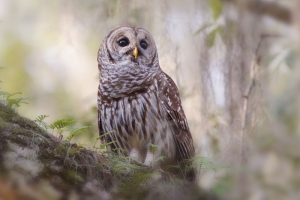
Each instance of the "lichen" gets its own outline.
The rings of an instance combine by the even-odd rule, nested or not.
[[[32,177],[36,177],[40,172],[43,168],[44,165],[36,158],[38,158],[37,151],[31,148],[26,148],[22,147],[17,144],[9,142],[8,143],[8,148],[7,152],[3,155],[4,159],[4,165],[7,169],[11,170],[20,171],[24,174],[26,174]]]

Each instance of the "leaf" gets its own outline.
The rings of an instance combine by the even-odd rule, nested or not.
[[[17,92],[15,93],[11,93],[13,94],[8,93],[7,92],[5,96],[7,100],[8,99],[9,99],[13,96],[19,94],[21,94],[21,92]]]
[[[20,106],[22,103],[24,104],[28,104],[29,103],[25,101],[28,100],[28,98],[20,97],[22,98],[10,98],[13,96],[19,94],[21,94],[21,92],[13,93],[12,94],[2,91],[0,91],[0,96],[3,96],[4,100],[7,104],[8,106],[13,107],[11,106],[20,107]]]
[[[159,157],[154,160],[153,161],[153,162],[164,161],[165,157],[163,156],[161,156]]]
[[[72,141],[71,140],[75,135],[75,134],[79,132],[82,132],[87,131],[85,130],[89,128],[93,126],[81,126],[83,127],[75,128],[69,130],[70,134],[67,138],[68,141]]]
[[[209,3],[213,13],[213,19],[216,21],[219,17],[221,15],[223,7],[223,4],[221,0],[209,0]]]
[[[54,130],[55,128],[59,130],[71,125],[75,123],[77,121],[75,120],[71,120],[62,119],[58,120],[49,125],[50,128]]]
[[[47,115],[41,115],[37,117],[34,121],[35,122],[41,122],[46,118],[50,116]]]
[[[115,141],[113,141],[108,143],[102,144],[100,144],[100,148],[103,149],[107,146],[109,146],[111,144],[115,143]]]
[[[218,32],[218,27],[214,29],[209,33],[209,35],[207,37],[207,43],[209,47],[212,47],[214,44],[216,36]]]
[[[210,170],[217,171],[220,169],[225,168],[227,167],[225,166],[220,164],[216,164],[211,161],[212,160],[206,157],[195,157],[188,160],[193,163],[193,167],[195,168],[199,168],[205,172]]]
[[[0,91],[0,96],[7,96],[9,93],[2,91]]]
[[[154,154],[157,150],[158,149],[158,145],[155,145],[150,143],[149,146],[149,150]]]
[[[113,132],[118,132],[114,130],[110,130],[112,131],[109,131],[102,135],[96,138],[97,140],[100,139],[105,136]]]
[[[20,107],[20,106],[23,102],[23,104],[27,104],[29,103],[25,101],[29,98],[16,98],[18,99],[7,98],[7,101],[6,99],[8,106],[12,107],[10,106]]]
[[[81,126],[83,127],[75,128],[69,130],[71,134],[74,134],[78,132],[82,132],[89,128],[93,127],[91,126]]]
[[[35,122],[39,125],[46,129],[50,126],[45,122],[43,120],[48,117],[50,116],[47,115],[41,115],[37,117],[34,121]]]

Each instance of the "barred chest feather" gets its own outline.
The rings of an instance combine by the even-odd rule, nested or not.
[[[101,99],[101,94],[98,101],[98,105],[102,121],[104,133],[108,133],[106,136],[106,141],[115,141],[114,145],[118,150],[120,147],[122,155],[131,156],[133,152],[140,162],[146,162],[150,148],[150,144],[154,144],[157,148],[153,152],[153,160],[161,156],[165,156],[165,163],[174,163],[175,161],[176,148],[175,141],[172,134],[171,127],[171,122],[168,117],[167,112],[163,109],[162,104],[158,97],[157,90],[158,92],[157,85],[154,80],[154,84],[149,87],[145,92],[134,94],[130,96],[120,98],[111,100],[105,100]]]

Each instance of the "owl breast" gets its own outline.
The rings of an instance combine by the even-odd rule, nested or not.
[[[153,152],[153,160],[164,155],[166,162],[172,162],[175,158],[175,142],[171,131],[170,124],[166,111],[164,110],[158,97],[155,91],[158,91],[154,83],[144,91],[128,96],[120,98],[108,100],[101,100],[99,106],[102,122],[104,132],[107,132],[107,141],[114,141],[114,146],[121,151],[122,155],[130,156],[132,151],[137,151],[139,161],[144,162],[149,151],[151,144],[157,146]]]
[[[156,67],[150,68],[144,67],[136,64],[136,63],[132,63],[127,65],[116,66],[112,65],[107,69],[102,69],[100,72],[100,81],[99,90],[103,96],[110,98],[115,98],[113,99],[129,96],[143,92],[145,88],[150,87],[154,82],[153,78],[157,73]]]

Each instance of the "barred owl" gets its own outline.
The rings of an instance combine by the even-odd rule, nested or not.
[[[101,44],[98,54],[98,65],[100,78],[100,82],[98,90],[98,118],[99,134],[103,136],[105,143],[109,143],[108,149],[122,155],[133,157],[144,164],[162,168],[174,172],[169,166],[176,165],[180,166],[176,173],[185,178],[191,180],[195,180],[195,172],[191,168],[191,163],[186,161],[195,155],[192,137],[188,125],[181,103],[178,90],[175,84],[171,78],[161,70],[158,59],[157,49],[153,38],[145,29],[125,26],[121,26],[111,31]]]

